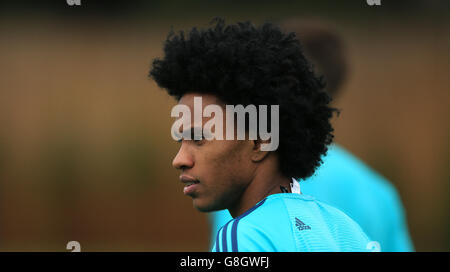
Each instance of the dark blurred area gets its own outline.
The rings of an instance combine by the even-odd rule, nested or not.
[[[170,111],[175,102],[146,77],[152,59],[161,56],[163,43],[170,30],[188,29],[194,26],[206,27],[215,16],[222,16],[230,23],[242,20],[281,22],[289,19],[322,21],[336,28],[346,42],[349,61],[349,75],[335,104],[342,112],[334,121],[336,140],[390,180],[396,187],[403,201],[413,241],[417,251],[450,251],[450,126],[449,117],[450,1],[389,1],[381,0],[381,6],[369,6],[365,0],[339,1],[236,1],[203,0],[191,1],[111,1],[80,0],[80,6],[73,0],[49,1],[0,1],[0,251],[64,251],[68,241],[79,241],[83,251],[208,251],[209,228],[205,214],[193,210],[191,199],[183,195],[176,170],[170,166],[178,146],[169,135],[172,122]]]

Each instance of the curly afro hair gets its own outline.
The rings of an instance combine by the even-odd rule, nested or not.
[[[323,79],[316,77],[310,64],[303,55],[301,46],[294,33],[284,33],[270,22],[257,27],[249,22],[226,25],[223,19],[216,18],[212,26],[204,30],[192,29],[187,35],[182,31],[176,34],[171,30],[164,45],[164,58],[154,60],[149,76],[153,78],[161,88],[165,88],[169,94],[179,100],[186,93],[201,93],[214,95],[226,104],[259,105],[279,105],[279,146],[276,151],[281,174],[287,177],[303,179],[312,175],[317,167],[322,163],[321,156],[327,152],[327,147],[333,140],[333,129],[330,122],[334,109],[329,106],[330,99],[324,90]]]

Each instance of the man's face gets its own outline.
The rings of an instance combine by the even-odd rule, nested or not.
[[[251,157],[253,150],[253,141],[248,140],[227,140],[208,140],[204,139],[196,141],[191,136],[191,140],[182,139],[180,148],[172,163],[174,167],[181,170],[180,180],[185,184],[184,193],[192,198],[194,207],[201,211],[206,212],[228,208],[238,201],[245,189],[252,179],[256,168],[256,164],[252,162]],[[198,97],[202,96],[202,111],[207,106],[213,104],[222,106],[223,112],[223,122],[224,126],[223,131],[223,138],[225,139],[225,108],[222,102],[212,95],[204,95],[192,93],[188,93],[180,99],[179,104],[185,105],[189,107],[191,112],[191,127],[195,129],[200,129],[194,127],[194,96]],[[214,116],[209,117],[202,117],[202,125],[203,125]]]

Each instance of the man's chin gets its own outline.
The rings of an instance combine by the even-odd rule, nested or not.
[[[216,205],[212,205],[209,203],[205,203],[199,199],[194,199],[193,201],[193,205],[198,211],[203,212],[212,212],[224,209],[224,208],[217,207]]]

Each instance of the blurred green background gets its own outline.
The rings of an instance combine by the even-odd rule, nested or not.
[[[183,195],[177,172],[170,165],[178,146],[170,137],[170,111],[175,102],[146,77],[152,59],[162,55],[162,45],[170,29],[187,29],[193,26],[207,27],[213,17],[222,16],[230,23],[242,20],[279,22],[286,19],[321,20],[336,28],[346,42],[350,67],[350,75],[335,105],[342,110],[340,117],[334,120],[336,140],[385,176],[396,186],[404,203],[412,239],[417,251],[450,251],[450,157],[449,86],[450,50],[449,1],[381,1],[381,6],[368,6],[365,0],[341,1],[235,1],[206,0],[188,1],[103,1],[81,0],[81,6],[68,6],[65,0],[53,1],[0,1],[0,251],[64,251],[68,241],[80,241],[82,251],[208,251],[209,230],[206,215],[193,210],[191,200]]]

